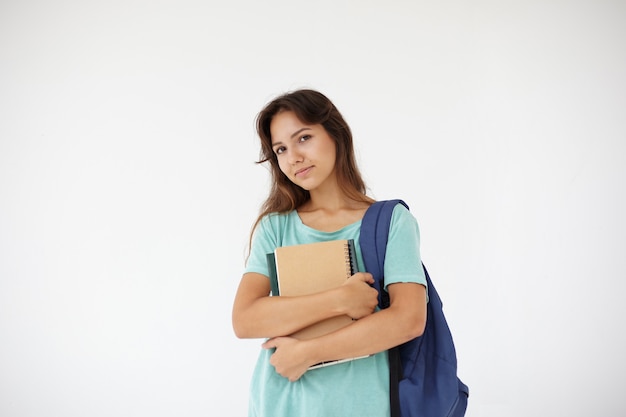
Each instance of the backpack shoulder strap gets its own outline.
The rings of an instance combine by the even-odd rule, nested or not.
[[[408,206],[404,201],[398,199],[374,202],[368,209],[363,217],[360,232],[359,242],[366,270],[372,274],[375,280],[374,285],[378,292],[378,304],[381,309],[389,307],[390,302],[388,293],[384,289],[384,266],[388,237],[393,210],[397,204],[403,204],[408,210]],[[397,417],[401,416],[400,403],[399,382],[402,375],[402,366],[398,347],[388,350],[389,359],[390,403],[391,417]]]
[[[390,200],[377,201],[368,208],[362,220],[360,232],[359,243],[365,264],[366,270],[372,274],[375,280],[374,287],[378,290],[379,296],[379,308],[385,308],[389,306],[388,294],[384,290],[384,265],[386,249],[391,219],[394,208],[397,204],[401,204],[408,208],[408,205],[402,200],[398,199]]]

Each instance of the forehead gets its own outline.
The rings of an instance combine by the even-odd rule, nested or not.
[[[306,124],[299,119],[293,111],[281,111],[273,117],[270,123],[270,133],[272,138],[272,142],[287,140],[295,133],[304,128],[314,128],[314,126]]]

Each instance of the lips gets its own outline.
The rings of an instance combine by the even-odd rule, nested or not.
[[[296,177],[300,176],[304,176],[310,172],[310,170],[314,167],[310,166],[312,167],[303,168],[295,172],[294,174]]]

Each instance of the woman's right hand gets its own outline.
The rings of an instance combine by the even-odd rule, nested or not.
[[[370,285],[374,283],[373,277],[370,273],[364,272],[358,272],[353,275],[339,288],[343,292],[342,306],[343,304],[345,314],[355,319],[359,319],[373,313],[378,303],[378,291]]]

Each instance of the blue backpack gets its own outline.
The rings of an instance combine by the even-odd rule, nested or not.
[[[457,376],[457,365],[456,352],[450,330],[442,310],[442,302],[423,264],[428,287],[427,319],[424,332],[421,336],[389,350],[390,374],[390,400],[392,417],[461,417],[465,415],[469,393],[468,387]],[[389,307],[389,298],[384,288],[384,264],[386,247],[392,213],[396,204],[403,204],[408,210],[408,206],[403,200],[388,200],[373,203],[363,217],[359,242],[367,271],[373,274],[375,281],[374,287],[379,291],[379,308]]]

